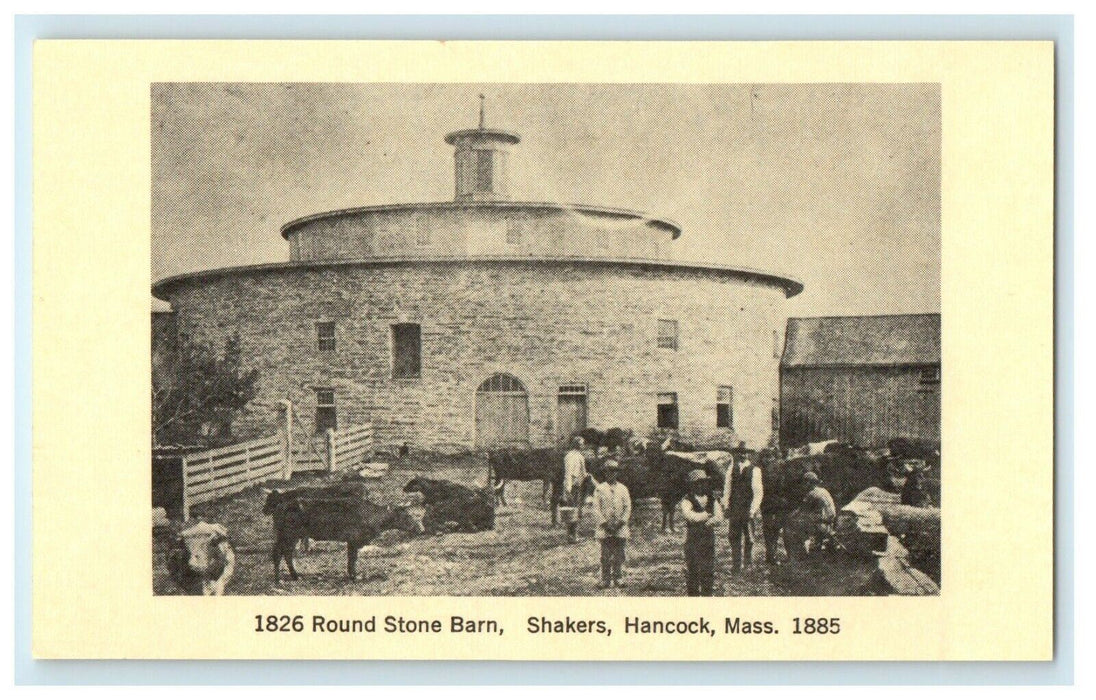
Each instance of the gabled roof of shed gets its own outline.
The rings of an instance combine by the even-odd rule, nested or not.
[[[792,318],[788,321],[784,351],[781,363],[783,367],[861,366],[889,366],[939,364],[941,360],[940,329],[940,314],[913,314],[905,315]]]

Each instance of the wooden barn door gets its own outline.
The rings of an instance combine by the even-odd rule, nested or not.
[[[528,395],[523,385],[513,376],[506,374],[496,374],[484,381],[477,390],[475,401],[476,443],[479,448],[518,447],[526,447],[529,443],[529,426]]]
[[[560,387],[558,395],[557,422],[557,438],[560,443],[565,443],[574,435],[586,429],[588,416],[586,384],[565,384]]]

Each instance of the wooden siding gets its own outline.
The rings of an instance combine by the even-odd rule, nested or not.
[[[922,383],[922,366],[896,367],[846,367],[782,368],[781,373],[781,444],[786,447],[801,445],[810,441],[836,439],[866,447],[884,446],[891,439],[901,437],[940,441],[940,383]]]

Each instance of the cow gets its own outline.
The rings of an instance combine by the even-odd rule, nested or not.
[[[273,517],[275,539],[272,551],[275,584],[280,583],[280,562],[284,559],[292,581],[299,578],[293,564],[293,555],[297,542],[303,538],[347,542],[347,578],[353,582],[356,578],[357,551],[387,529],[399,529],[421,535],[424,530],[421,517],[406,504],[397,507],[381,506],[361,497],[361,490],[350,484],[339,484],[328,487],[296,489],[284,492],[274,490],[268,493],[263,512]]]
[[[555,504],[558,498],[563,477],[563,458],[560,452],[551,448],[538,448],[534,449],[508,449],[492,450],[488,452],[488,462],[490,473],[490,482],[496,494],[496,502],[500,505],[506,506],[505,487],[507,481],[542,481],[544,497],[551,493],[552,520],[555,524]]]
[[[630,449],[633,435],[632,431],[619,428],[610,428],[605,432],[603,441],[599,444],[609,449],[609,451],[624,452]]]
[[[849,502],[864,489],[874,486],[893,491],[888,475],[886,462],[868,451],[845,445],[832,446],[822,454],[795,457],[783,460],[778,459],[775,453],[764,451],[758,457],[762,472],[763,497],[761,507],[764,537],[766,544],[766,556],[769,561],[775,561],[775,548],[779,537],[787,522],[789,515],[799,507],[807,491],[803,482],[803,474],[813,472],[821,478],[821,483],[830,493],[836,503],[841,504]]]
[[[235,552],[229,539],[227,531],[222,525],[200,522],[179,533],[168,555],[167,567],[172,580],[188,595],[224,595],[225,588],[234,573],[235,563]]]
[[[605,439],[605,433],[595,428],[589,427],[579,432],[578,436],[583,438],[584,444],[596,452],[597,448],[601,445]]]
[[[731,456],[729,452],[689,452],[663,451],[659,448],[654,448],[649,454],[648,462],[653,465],[652,470],[657,488],[662,511],[662,531],[675,531],[674,517],[676,508],[688,491],[687,475],[690,471],[700,468],[706,470],[713,493],[721,491],[726,468]]]
[[[424,503],[428,505],[455,498],[466,498],[481,495],[480,493],[469,487],[461,485],[451,481],[427,478],[422,476],[416,476],[407,483],[402,491],[406,493],[418,492],[423,494]]]
[[[494,508],[492,495],[449,481],[416,476],[403,488],[406,493],[422,493],[426,510],[423,527],[429,532],[435,532],[453,529],[470,532],[494,529]]]

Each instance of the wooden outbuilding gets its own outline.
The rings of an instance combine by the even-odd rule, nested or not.
[[[780,370],[780,443],[787,448],[818,440],[835,439],[865,447],[882,446],[894,438],[940,441],[941,344],[939,314],[792,318],[788,322]]]

